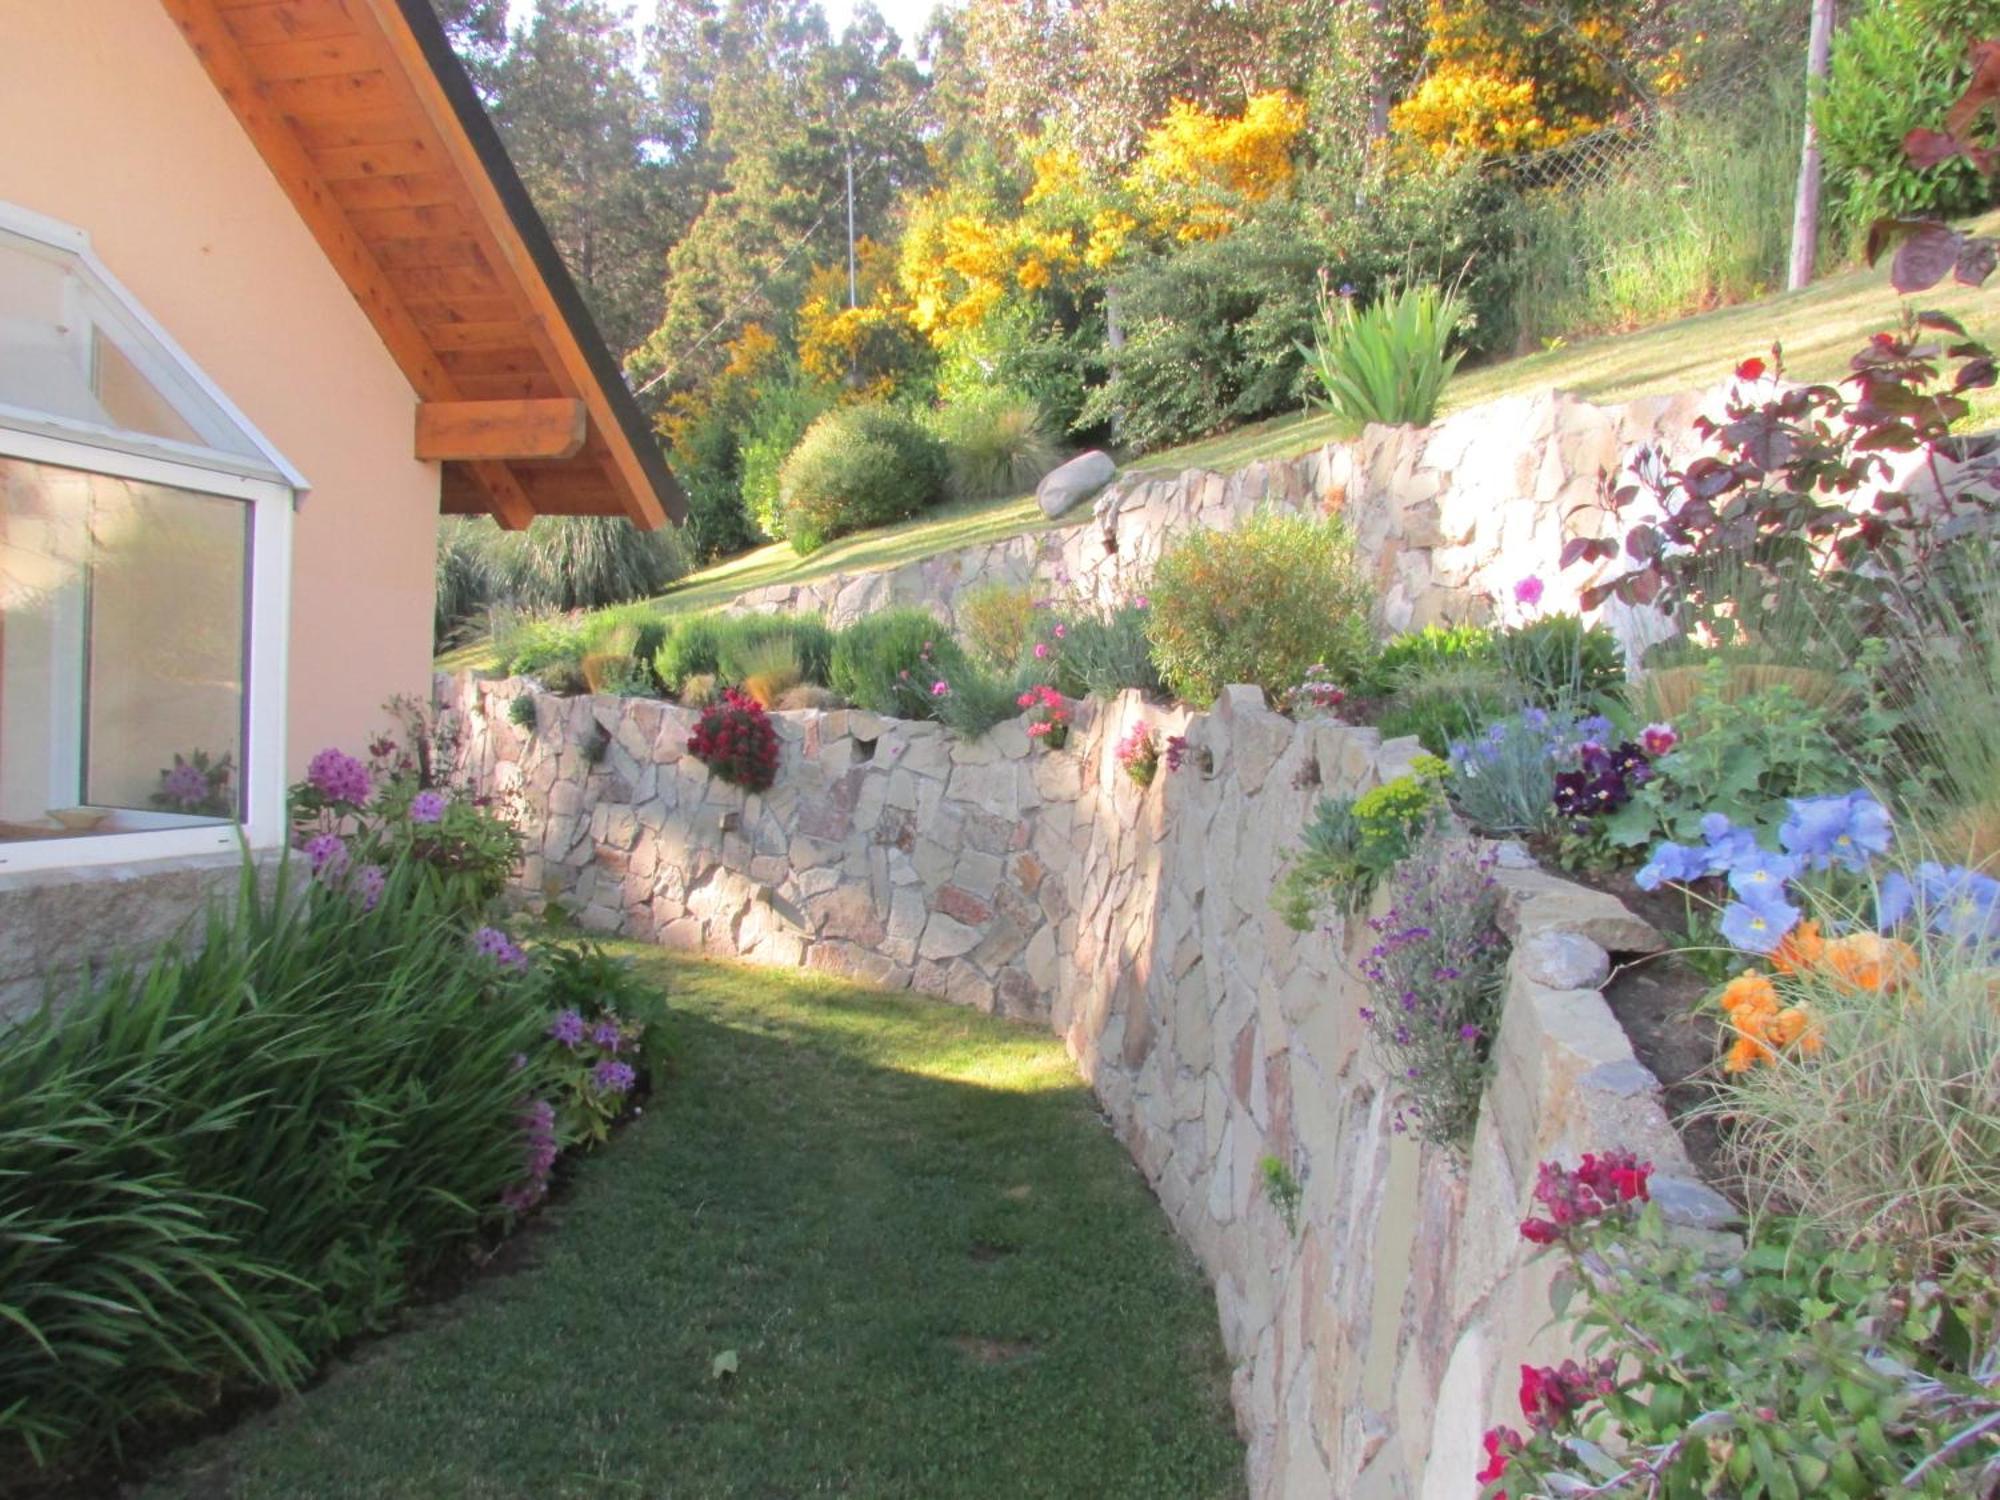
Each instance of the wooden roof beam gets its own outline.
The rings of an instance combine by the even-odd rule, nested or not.
[[[417,408],[415,426],[415,457],[421,461],[567,459],[581,451],[589,431],[585,404],[579,399],[525,399],[423,403]]]

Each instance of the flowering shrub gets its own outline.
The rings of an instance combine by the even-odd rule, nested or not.
[[[1150,786],[1157,772],[1161,753],[1158,739],[1150,727],[1142,722],[1133,724],[1116,746],[1115,753],[1120,766],[1133,781],[1142,787]]]
[[[648,1054],[655,1028],[642,1019],[656,999],[628,961],[610,954],[594,943],[583,941],[538,945],[535,955],[536,994],[551,1015],[545,1028],[554,1112],[561,1140],[599,1143],[647,1091],[655,1071]]]
[[[1879,1248],[1838,1246],[1792,1220],[1760,1224],[1747,1250],[1711,1249],[1671,1238],[1650,1192],[1651,1165],[1615,1151],[1585,1158],[1575,1171],[1544,1162],[1534,1196],[1542,1212],[1522,1222],[1522,1236],[1565,1257],[1553,1294],[1559,1317],[1582,1300],[1573,1320],[1592,1362],[1522,1367],[1519,1400],[1527,1432],[1499,1425],[1485,1435],[1486,1464],[1476,1475],[1486,1495],[1639,1497],[1961,1495],[1987,1492],[2000,1459],[2000,1401],[1986,1376],[1985,1286],[1912,1273]]]
[[[206,750],[196,750],[187,758],[176,752],[171,766],[162,770],[160,787],[151,795],[152,805],[169,811],[197,816],[228,817],[235,812],[236,798],[232,785],[235,769],[232,757],[228,752],[212,759]]]
[[[1346,690],[1333,680],[1324,663],[1316,662],[1309,666],[1299,682],[1279,694],[1277,705],[1280,711],[1297,719],[1334,714],[1346,700]]]
[[[441,785],[432,769],[438,759],[434,727],[407,718],[405,738],[385,733],[371,743],[367,762],[330,746],[311,758],[305,780],[291,787],[289,799],[293,846],[303,855],[315,880],[344,892],[367,910],[380,899],[387,868],[403,860],[447,890],[462,910],[475,913],[502,890],[520,856],[520,838],[512,822],[488,802]]]
[[[1206,747],[1192,747],[1184,735],[1174,735],[1167,738],[1162,757],[1165,767],[1171,772],[1176,772],[1192,761],[1205,775],[1213,767],[1212,754]]]
[[[764,708],[753,699],[734,688],[726,688],[721,702],[705,708],[687,742],[687,749],[719,778],[754,793],[766,790],[775,782],[779,759],[778,737]]]
[[[1351,913],[1368,905],[1381,878],[1411,853],[1442,812],[1441,780],[1445,763],[1423,756],[1411,774],[1393,780],[1355,799],[1320,797],[1275,894],[1275,906],[1293,928],[1308,931],[1321,907],[1330,903],[1340,912]]]
[[[1132,687],[1151,697],[1165,692],[1161,674],[1154,662],[1147,632],[1150,598],[1141,593],[1110,609],[1070,602],[1051,609],[1039,631],[1031,655],[1037,674],[1044,674],[1068,697],[1110,697]]]
[[[1051,750],[1062,748],[1066,743],[1069,730],[1070,714],[1065,700],[1052,686],[1040,685],[1023,692],[1017,699],[1017,706],[1029,712],[1029,722],[1025,729],[1028,736]]]
[[[1499,891],[1492,873],[1493,854],[1431,840],[1400,866],[1393,881],[1391,907],[1367,923],[1376,940],[1359,967],[1371,990],[1371,1002],[1360,1010],[1378,1057],[1398,1084],[1401,1099],[1393,1125],[1398,1132],[1412,1130],[1423,1141],[1460,1150],[1471,1137],[1488,1071],[1508,946],[1497,925]]]

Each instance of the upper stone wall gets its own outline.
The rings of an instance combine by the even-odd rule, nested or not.
[[[1141,592],[1165,544],[1173,536],[1202,528],[1228,528],[1261,506],[1345,513],[1376,572],[1384,630],[1393,631],[1444,621],[1490,618],[1518,580],[1536,574],[1548,585],[1545,607],[1571,609],[1594,574],[1556,568],[1564,540],[1598,525],[1592,506],[1603,474],[1616,474],[1641,445],[1657,444],[1682,457],[1693,456],[1696,416],[1719,405],[1720,392],[1598,406],[1559,391],[1471,407],[1430,428],[1370,426],[1360,438],[1293,458],[1259,461],[1233,473],[1130,471],[1099,496],[1089,521],[939,554],[892,569],[843,575],[746,592],[733,605],[747,610],[820,613],[838,627],[894,603],[928,608],[951,625],[961,590],[991,583],[1029,584],[1111,605]]]
[[[1519,858],[1501,870],[1513,955],[1493,1079],[1466,1165],[1393,1131],[1394,1087],[1366,1045],[1356,961],[1367,940],[1359,918],[1300,935],[1281,923],[1269,901],[1282,859],[1319,794],[1354,794],[1402,771],[1416,747],[1360,727],[1283,719],[1253,689],[1231,688],[1208,714],[1146,706],[1136,695],[1079,706],[1068,746],[1041,751],[1012,723],[974,741],[852,710],[774,714],[783,752],[776,786],[757,796],[717,781],[684,749],[693,713],[649,700],[536,697],[537,730],[524,734],[508,713],[525,684],[440,679],[439,700],[462,719],[460,772],[517,805],[531,849],[518,893],[529,905],[560,898],[591,928],[772,965],[813,967],[1003,1013],[1059,1031],[1169,1215],[1214,1282],[1255,1496],[1474,1497],[1484,1427],[1512,1420],[1519,1363],[1574,1356],[1547,1324],[1547,1268],[1517,1238],[1539,1160],[1623,1144],[1656,1162],[1658,1195],[1683,1221],[1714,1222],[1720,1201],[1695,1183],[1656,1090],[1599,994],[1611,952],[1652,947],[1656,938],[1612,899],[1548,878]],[[1135,719],[1188,739],[1196,755],[1143,790],[1119,768],[1113,747]],[[1295,1232],[1260,1186],[1265,1156],[1285,1162],[1303,1189]]]

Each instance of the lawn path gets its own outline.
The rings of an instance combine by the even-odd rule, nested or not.
[[[146,1493],[160,1500],[617,1496],[1223,1497],[1242,1493],[1242,1453],[1227,1412],[1227,1373],[1210,1292],[1053,1038],[934,1002],[649,953],[641,961],[666,983],[681,1049],[675,1077],[527,1237],[528,1264],[419,1315],[411,1329],[368,1345],[311,1392],[196,1450]],[[733,1348],[741,1371],[718,1380],[712,1359]]]

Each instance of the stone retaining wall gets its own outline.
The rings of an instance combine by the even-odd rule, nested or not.
[[[926,607],[952,624],[957,594],[981,583],[1031,584],[1099,603],[1120,602],[1140,590],[1170,536],[1198,528],[1228,528],[1262,505],[1343,512],[1377,573],[1385,629],[1393,631],[1442,621],[1492,618],[1517,580],[1537,574],[1549,585],[1544,607],[1571,609],[1592,574],[1556,568],[1564,540],[1598,525],[1592,509],[1601,474],[1618,472],[1640,445],[1659,444],[1684,459],[1694,454],[1694,418],[1719,406],[1720,391],[1601,406],[1554,391],[1496,401],[1457,413],[1431,428],[1371,426],[1354,442],[1333,444],[1299,457],[1255,462],[1233,473],[1130,471],[1099,497],[1088,521],[936,555],[895,568],[768,587],[740,595],[732,607],[760,611],[819,613],[840,627],[892,603]]]
[[[464,718],[462,771],[484,789],[516,798],[532,843],[520,894],[530,904],[559,898],[590,927],[684,948],[905,986],[1056,1028],[1215,1288],[1255,1496],[1473,1497],[1481,1431],[1514,1410],[1519,1363],[1574,1354],[1547,1332],[1546,1272],[1516,1235],[1540,1159],[1625,1144],[1658,1164],[1660,1197],[1684,1222],[1716,1223],[1721,1201],[1695,1182],[1648,1074],[1599,995],[1611,952],[1651,947],[1655,936],[1616,903],[1513,861],[1501,870],[1515,940],[1495,1078],[1465,1167],[1393,1131],[1394,1089],[1363,1042],[1358,922],[1301,936],[1269,908],[1281,856],[1320,792],[1354,793],[1400,772],[1415,744],[1328,722],[1295,724],[1269,711],[1255,689],[1230,689],[1210,714],[1162,711],[1128,697],[1080,708],[1068,748],[1040,752],[1011,724],[975,742],[853,711],[777,714],[783,757],[776,788],[756,797],[714,781],[683,749],[693,715],[655,701],[537,697],[537,732],[525,735],[506,712],[523,684],[440,680],[440,700]],[[1112,746],[1136,716],[1208,755],[1141,790],[1118,768]],[[1303,1188],[1295,1233],[1266,1199],[1259,1162],[1281,1159]]]

